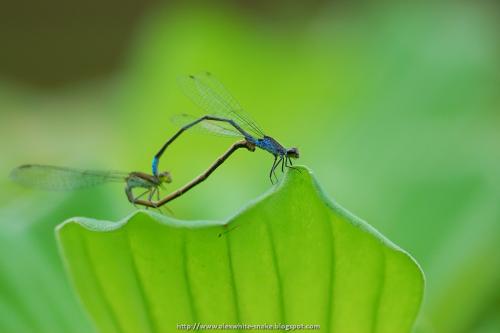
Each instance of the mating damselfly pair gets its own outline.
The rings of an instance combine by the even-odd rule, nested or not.
[[[197,117],[184,114],[174,117],[174,121],[183,125],[161,148],[153,158],[151,175],[142,172],[88,171],[61,167],[42,165],[24,165],[14,169],[11,175],[12,179],[24,185],[47,190],[72,190],[110,182],[124,182],[127,198],[133,204],[156,208],[160,207],[185,193],[205,180],[238,149],[245,148],[250,151],[255,151],[256,147],[271,153],[274,159],[269,175],[271,182],[277,178],[275,170],[281,166],[282,172],[285,168],[293,168],[292,159],[299,158],[298,148],[286,148],[273,138],[265,134],[262,130],[241,107],[234,97],[226,90],[224,86],[209,73],[204,73],[184,77],[179,80],[180,85],[185,94],[207,114]],[[158,168],[160,159],[167,149],[181,134],[190,129],[198,129],[219,135],[237,137],[242,139],[235,143],[204,172],[182,187],[161,198],[159,190],[164,188],[164,183],[171,183],[172,179],[168,171],[159,173]],[[134,189],[144,189],[143,193],[136,195],[132,194]]]

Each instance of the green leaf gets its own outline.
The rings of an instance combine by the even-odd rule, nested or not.
[[[405,252],[386,239],[367,224],[326,198],[307,169],[301,167],[298,171],[288,171],[280,185],[227,221],[183,221],[142,210],[117,223],[81,218],[70,219],[58,227],[57,233],[67,268],[85,306],[101,332],[174,332],[177,324],[236,324],[319,324],[323,332],[410,332],[422,301],[424,278],[418,264]]]

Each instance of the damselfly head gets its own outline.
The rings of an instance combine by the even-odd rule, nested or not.
[[[296,147],[287,149],[286,154],[286,156],[291,158],[298,159],[299,157],[299,153],[298,148],[294,148]]]
[[[172,178],[170,172],[166,171],[162,172],[158,175],[159,180],[163,183],[170,183],[172,182]]]

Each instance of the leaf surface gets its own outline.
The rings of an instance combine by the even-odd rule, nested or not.
[[[183,221],[141,210],[117,223],[81,218],[70,219],[58,227],[57,234],[68,271],[86,308],[102,332],[174,332],[178,324],[259,324],[320,325],[323,332],[393,332],[402,333],[411,331],[422,300],[424,279],[418,264],[405,252],[389,241],[367,224],[327,198],[323,193],[308,169],[301,167],[299,171],[289,171],[279,185],[227,221]]]

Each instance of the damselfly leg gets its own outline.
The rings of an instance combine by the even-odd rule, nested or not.
[[[288,157],[287,157],[285,161],[285,167],[288,167],[286,168],[291,169],[299,172],[302,173],[302,171],[298,168],[293,166],[292,159]]]
[[[138,200],[145,195],[151,191],[150,189],[149,189],[145,191],[136,197],[134,197],[131,201],[129,197],[129,201],[134,205],[134,207],[138,208],[135,202],[135,200]]]
[[[158,202],[160,199],[160,191],[158,188],[156,192],[157,195],[156,198]],[[160,213],[164,214],[162,210],[162,207],[158,207],[158,209],[160,212]]]
[[[275,183],[273,180],[272,176],[274,176],[275,181],[278,182],[278,177],[276,174],[276,169],[281,166],[282,173],[284,170],[284,165],[285,157],[281,156],[275,155],[275,159],[272,167],[270,173],[270,179],[272,184],[276,184]]]
[[[278,156],[276,155],[274,155],[274,159],[272,167],[270,171],[269,176],[271,183],[274,184],[273,180],[272,176],[273,178],[275,168],[277,163],[277,160]]]

